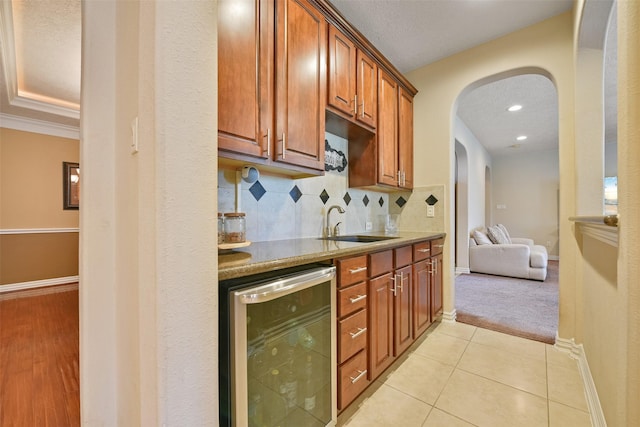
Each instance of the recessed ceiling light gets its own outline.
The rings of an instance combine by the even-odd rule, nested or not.
[[[515,112],[521,110],[523,108],[522,105],[516,104],[511,106],[506,109],[510,112]]]
[[[522,141],[527,139],[527,136],[523,135],[519,136],[516,138],[518,141]]]

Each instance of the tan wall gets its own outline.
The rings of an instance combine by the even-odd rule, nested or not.
[[[55,233],[21,234],[0,235],[0,285],[10,284],[54,278],[74,276],[78,276],[78,233]]]
[[[571,272],[575,270],[575,257],[576,245],[568,218],[575,212],[574,155],[574,83],[572,14],[569,12],[444,59],[409,73],[408,77],[419,91],[414,101],[414,158],[417,165],[427,159],[442,159],[430,163],[428,168],[414,167],[414,186],[441,184],[445,186],[445,196],[441,209],[445,210],[445,233],[453,236],[454,216],[452,210],[454,171],[454,120],[458,98],[464,91],[472,89],[478,85],[525,72],[537,72],[551,78],[558,91],[560,158],[560,257],[562,261],[560,272],[560,332],[563,337],[574,337],[575,304],[574,300],[575,278]],[[444,256],[444,311],[454,311],[455,299],[453,285],[453,246],[446,244]]]
[[[0,230],[79,228],[79,210],[63,210],[63,162],[79,162],[79,141],[71,139],[9,129],[0,127]],[[0,285],[11,284],[78,275],[78,232],[66,233],[14,234],[0,234]]]

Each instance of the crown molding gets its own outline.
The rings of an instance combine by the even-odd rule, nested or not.
[[[2,58],[7,96],[9,105],[15,107],[22,108],[74,119],[79,119],[80,115],[79,106],[74,104],[64,105],[60,105],[55,102],[48,102],[44,100],[38,99],[38,95],[20,91],[18,86],[17,73],[12,7],[10,1],[3,1],[0,5],[0,54]]]
[[[23,131],[80,140],[80,132],[79,127],[65,125],[39,120],[21,117],[5,114],[0,114],[0,127]]]

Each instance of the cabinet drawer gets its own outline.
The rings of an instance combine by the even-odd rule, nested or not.
[[[366,351],[362,351],[338,368],[338,409],[341,410],[348,406],[369,384],[367,372],[367,360]]]
[[[429,258],[431,249],[430,241],[423,242],[417,243],[413,245],[413,256],[414,262],[416,262]]]
[[[338,260],[336,261],[338,278],[337,279],[337,286],[340,288],[366,280],[367,276],[367,256],[365,255],[355,257]]]
[[[431,241],[431,255],[437,255],[443,252],[444,242],[444,238],[440,238]]]
[[[342,320],[338,321],[338,363],[342,363],[348,359],[360,350],[365,348],[367,343],[367,312],[366,309],[358,312]]]
[[[395,268],[400,268],[409,265],[413,262],[413,250],[412,246],[407,246],[394,249],[394,264]]]
[[[373,253],[368,255],[369,259],[369,263],[370,277],[376,277],[382,274],[389,272],[393,270],[393,262],[392,249],[387,251]]]
[[[338,299],[337,316],[342,317],[350,314],[362,308],[366,308],[367,302],[367,287],[366,282],[361,282],[361,283],[345,288],[338,290]]]

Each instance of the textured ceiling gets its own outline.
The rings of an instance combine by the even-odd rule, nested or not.
[[[347,20],[353,24],[402,72],[407,72],[570,10],[574,3],[570,0],[331,0]],[[557,93],[552,83],[543,76],[527,75],[509,78],[482,86],[462,96],[458,104],[458,115],[491,155],[558,148],[558,114]],[[605,92],[606,140],[616,142],[616,56],[615,25],[610,25],[606,50]],[[602,38],[593,35],[601,34],[602,21],[595,20],[585,26],[586,46],[603,45]],[[606,10],[613,0],[592,0],[589,7]],[[516,113],[507,113],[506,108],[515,103],[523,105],[523,109]],[[520,142],[515,139],[520,135],[527,135],[527,140]]]
[[[334,0],[332,2],[348,21],[361,31],[399,70],[405,72],[465,50],[569,10],[573,4],[571,0]],[[0,42],[2,65],[0,69],[0,88],[1,113],[77,127],[79,122],[81,28],[81,0],[3,0],[0,4]],[[520,145],[522,150],[557,147],[557,97],[553,85],[541,76],[520,76],[483,86],[465,95],[459,102],[459,116],[492,154],[509,151],[516,135],[527,134],[530,138]],[[607,43],[605,93],[607,97],[607,141],[615,141],[615,30]],[[525,106],[520,113],[506,114],[505,107],[516,101]],[[589,0],[597,7],[606,0]]]
[[[427,64],[478,45],[552,17],[571,9],[574,0],[360,0],[331,0],[332,4],[402,72],[406,73]]]

